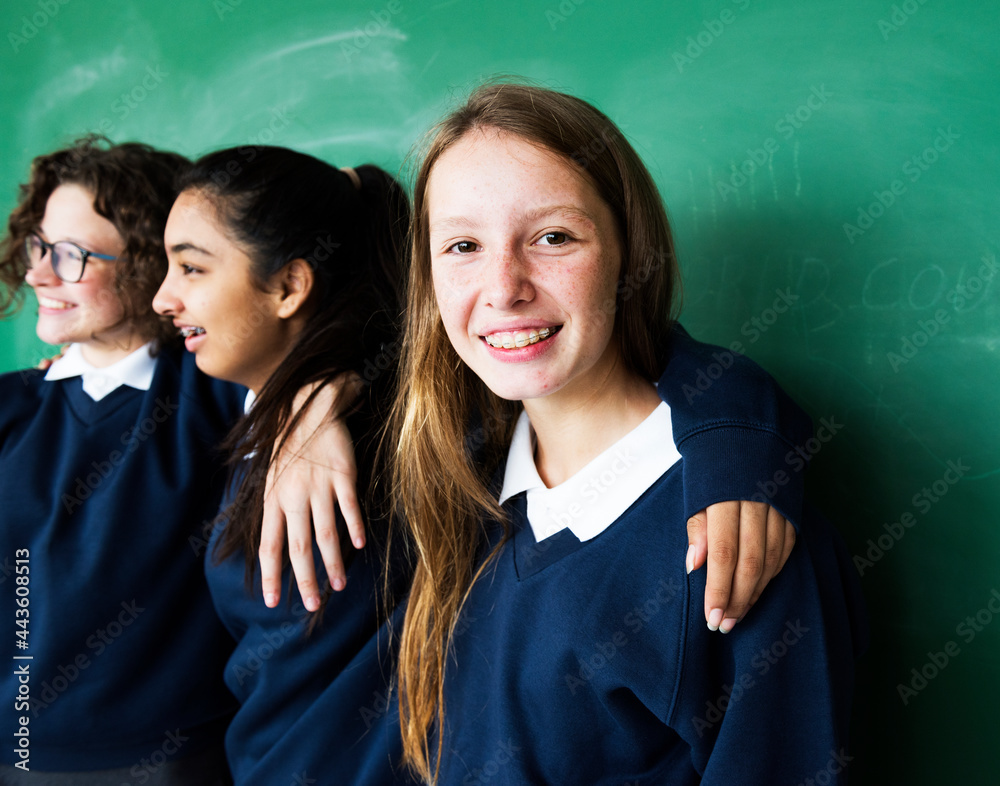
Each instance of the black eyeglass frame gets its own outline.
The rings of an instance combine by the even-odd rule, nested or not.
[[[78,283],[83,277],[88,259],[92,257],[107,261],[117,261],[117,257],[87,250],[70,241],[64,240],[53,243],[44,240],[36,232],[30,232],[25,241],[25,249],[29,268],[33,266],[32,261],[33,250],[32,245],[33,238],[39,244],[42,250],[39,260],[43,259],[46,253],[50,254],[50,261],[54,274],[61,280],[67,283]],[[56,246],[64,246],[65,244],[79,251],[81,260],[79,276],[73,279],[64,277],[60,272],[55,260],[57,256],[56,251]]]

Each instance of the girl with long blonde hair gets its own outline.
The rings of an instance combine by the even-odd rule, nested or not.
[[[686,544],[685,523],[693,513],[720,499],[752,499],[759,490],[742,464],[770,468],[809,435],[798,429],[794,406],[752,362],[693,341],[675,322],[677,271],[666,213],[646,167],[615,125],[594,107],[572,96],[518,83],[483,86],[435,128],[415,182],[412,256],[400,383],[392,421],[392,481],[416,568],[402,633],[398,672],[405,759],[425,781],[445,783],[753,783],[796,782],[821,770],[845,740],[853,658],[863,637],[850,562],[834,533],[811,517],[784,569],[744,622],[726,636],[712,635],[701,619],[704,578],[670,558]],[[704,402],[683,393],[713,357],[727,360]],[[778,492],[768,501],[797,526],[805,518],[800,492]]]

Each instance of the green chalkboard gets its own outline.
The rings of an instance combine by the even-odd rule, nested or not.
[[[839,525],[858,561],[872,621],[872,646],[862,665],[849,773],[857,784],[993,783],[1000,684],[1000,610],[1000,421],[997,392],[1000,388],[1000,145],[1000,54],[997,3],[962,0],[816,0],[723,0],[679,3],[570,0],[499,2],[184,0],[162,3],[7,0],[0,22],[0,211],[8,212],[31,158],[92,129],[196,155],[217,147],[257,141],[293,146],[342,165],[368,160],[399,169],[414,141],[455,97],[487,74],[516,73],[592,100],[620,124],[649,163],[674,222],[685,281],[684,323],[696,336],[742,350],[766,367],[816,417],[838,427],[817,452],[809,481],[816,501]],[[0,370],[32,364],[48,351],[33,335],[33,298],[18,319],[0,324]]]

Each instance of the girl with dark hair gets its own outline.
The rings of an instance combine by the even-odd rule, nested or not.
[[[0,679],[1,703],[14,709],[11,744],[0,755],[0,781],[6,784],[37,783],[80,786],[133,782],[194,785],[230,783],[222,739],[235,705],[220,675],[234,644],[212,607],[202,565],[203,537],[218,509],[225,483],[217,447],[242,412],[246,389],[206,377],[179,344],[176,329],[152,310],[151,301],[167,270],[162,236],[179,177],[190,162],[180,156],[138,144],[117,144],[90,136],[65,149],[35,159],[0,249],[3,310],[11,313],[22,298],[24,283],[32,287],[38,300],[37,334],[45,341],[70,346],[46,371],[30,370],[0,375],[0,555],[5,560],[0,612],[15,624],[5,646],[15,665]],[[300,497],[287,501],[294,511],[311,503]],[[278,484],[298,477],[297,463]]]
[[[646,167],[615,125],[594,107],[569,95],[518,84],[491,84],[477,90],[434,130],[415,181],[412,254],[400,375],[388,452],[395,495],[416,565],[397,658],[404,759],[427,782],[584,783],[798,783],[822,770],[845,743],[854,658],[863,640],[856,576],[839,538],[804,509],[799,484],[770,500],[799,530],[798,547],[744,622],[726,636],[712,635],[701,620],[704,577],[670,558],[686,545],[684,522],[707,501],[753,498],[760,490],[739,464],[767,470],[807,437],[793,404],[749,360],[734,357],[704,400],[682,394],[719,349],[695,343],[675,322],[676,268],[666,213]],[[473,452],[463,434],[475,416],[483,423]]]
[[[274,446],[290,418],[288,403],[296,391],[310,386],[318,391],[349,376],[363,381],[361,398],[350,417],[359,448],[359,478],[369,512],[388,509],[374,448],[400,348],[395,326],[403,242],[407,227],[406,201],[395,182],[376,167],[337,170],[309,156],[281,148],[249,147],[219,151],[202,159],[187,173],[165,229],[170,270],[153,304],[160,313],[171,316],[203,372],[246,385],[257,398],[228,441],[234,469],[223,521],[213,534],[205,565],[218,611],[239,644],[226,669],[226,681],[241,703],[227,736],[229,760],[237,783],[274,783],[287,778],[289,764],[323,783],[389,783],[402,744],[391,726],[386,676],[392,670],[385,635],[379,636],[380,606],[388,612],[405,587],[406,570],[381,564],[387,549],[380,525],[372,525],[375,548],[353,558],[346,593],[325,599],[322,611],[310,617],[294,590],[280,610],[255,603],[262,581],[254,559],[262,539],[261,495]],[[426,392],[446,399],[445,412],[454,416],[451,453],[420,459],[456,461],[456,471],[491,457],[493,433],[503,410],[471,410],[460,387]],[[666,256],[643,260],[647,264],[673,265],[668,235],[650,238]],[[692,497],[698,511],[727,496],[711,497],[722,483]],[[461,576],[445,570],[438,580],[442,589],[466,587]],[[291,587],[292,553],[282,569],[282,583]],[[740,381],[761,385],[761,375],[742,371]],[[710,412],[689,412],[691,424],[711,419]],[[320,556],[313,548],[304,566],[314,571]],[[386,572],[385,594],[377,593],[379,570]],[[726,401],[725,415],[741,410],[737,403]],[[775,393],[761,389],[760,401],[772,402]],[[689,362],[700,357],[693,347],[684,356]],[[419,428],[440,429],[433,418]],[[444,509],[459,498],[441,500]]]
[[[291,422],[291,402],[299,389],[321,390],[349,378],[364,384],[343,386],[341,399],[352,399],[348,422],[357,441],[359,489],[368,490],[366,510],[383,511],[374,448],[394,376],[400,279],[408,224],[408,200],[392,177],[373,165],[339,170],[310,156],[282,148],[247,147],[216,152],[199,160],[184,178],[165,230],[170,269],[153,302],[157,311],[172,318],[202,371],[249,387],[253,401],[228,440],[232,469],[229,491],[206,555],[206,571],[217,611],[238,644],[225,669],[225,681],[241,703],[225,739],[230,765],[237,784],[289,783],[297,773],[305,782],[365,784],[393,783],[401,744],[387,695],[391,667],[385,633],[379,634],[380,621],[396,597],[404,573],[385,569],[385,537],[376,520],[369,522],[370,546],[349,560],[346,591],[324,597],[322,609],[311,615],[293,590],[283,605],[271,609],[260,602],[260,578],[255,559],[261,542],[262,500],[273,449]],[[317,566],[321,556],[316,548],[308,557]],[[284,580],[290,584],[291,564],[284,565]]]

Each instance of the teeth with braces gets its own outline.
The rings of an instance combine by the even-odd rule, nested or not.
[[[192,336],[201,335],[205,333],[205,329],[200,327],[187,326],[180,329],[180,333],[185,339]]]
[[[534,344],[551,336],[556,332],[556,328],[545,327],[537,330],[521,331],[515,333],[495,334],[483,337],[491,347],[508,349],[519,348]]]

